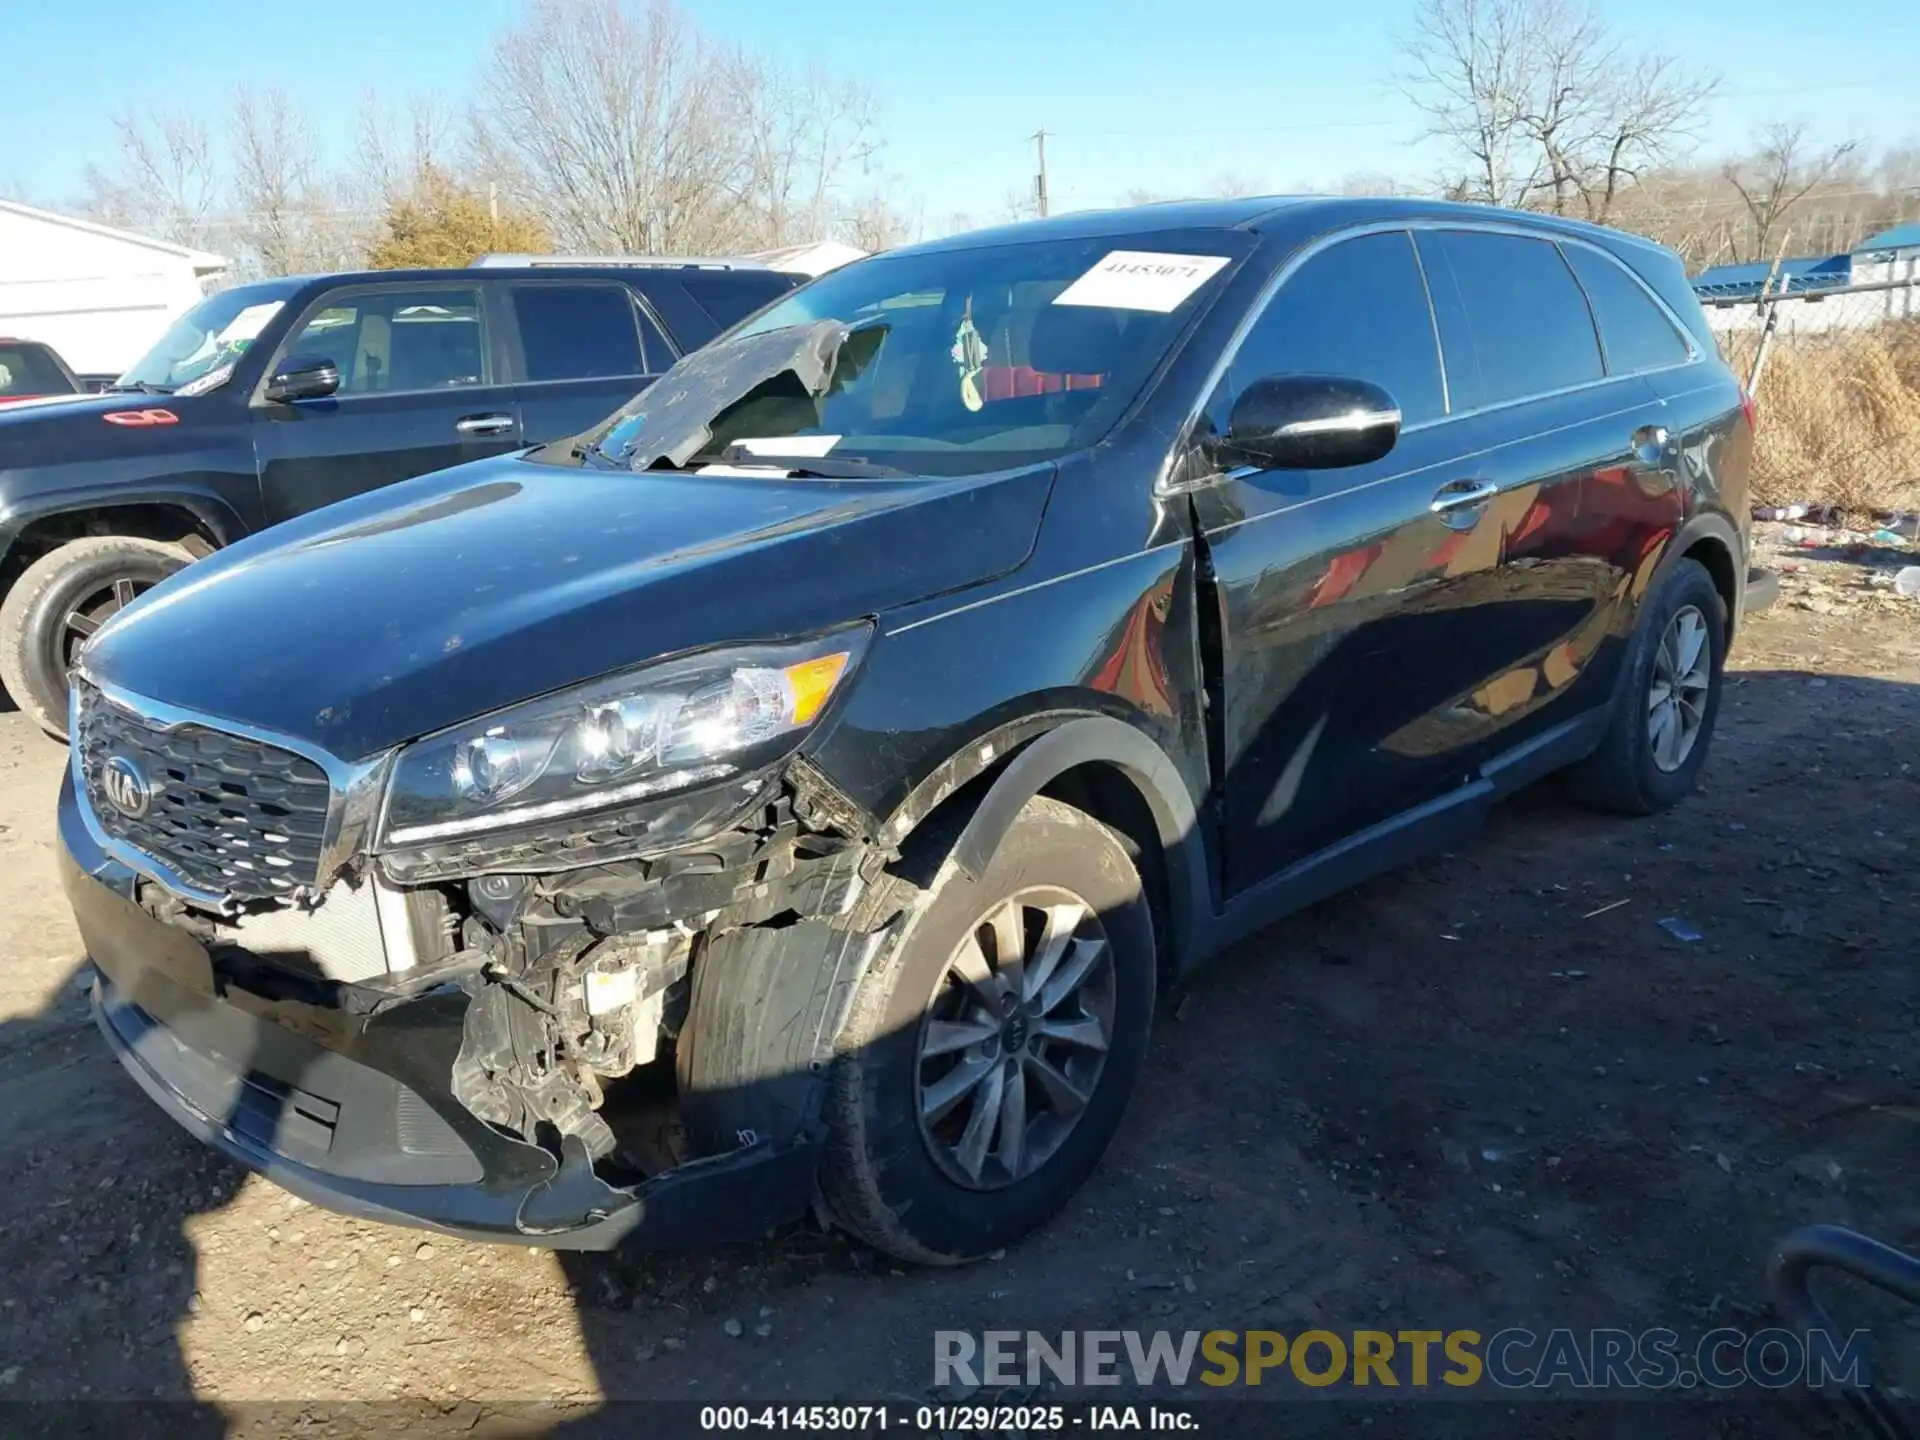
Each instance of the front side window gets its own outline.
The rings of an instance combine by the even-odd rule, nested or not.
[[[731,433],[764,441],[804,437],[800,452],[862,459],[917,473],[968,474],[1056,457],[1095,443],[1122,417],[1189,323],[1209,303],[1249,237],[1230,231],[1187,232],[1053,240],[877,256],[830,273],[752,317],[707,348],[708,359],[729,341],[831,319],[853,327],[829,390],[818,397],[780,395],[746,401],[727,426]],[[631,406],[599,432],[603,450],[617,451]]]
[[[272,283],[228,289],[207,298],[175,320],[148,353],[118,379],[117,386],[171,392],[189,384],[210,388],[226,375],[284,305],[293,287]]]
[[[1308,260],[1284,283],[1255,323],[1229,366],[1228,387],[1235,396],[1257,380],[1277,376],[1315,374],[1370,381],[1385,388],[1400,407],[1403,426],[1438,418],[1445,410],[1439,355],[1427,296],[1408,233],[1393,231],[1343,240]]]
[[[1604,370],[1593,321],[1583,294],[1556,245],[1545,239],[1481,231],[1422,231],[1417,241],[1434,296],[1453,410],[1469,410],[1544,394],[1604,378]]]
[[[478,293],[473,287],[436,287],[404,290],[348,292],[327,298],[283,347],[282,355],[318,355],[331,359],[341,374],[341,395],[448,389],[488,383],[487,343]]]
[[[1689,358],[1689,346],[1644,288],[1615,262],[1581,245],[1569,245],[1563,249],[1590,300],[1601,332],[1610,373],[1627,374],[1681,364]]]
[[[537,382],[644,375],[651,372],[636,325],[636,311],[627,287],[610,283],[578,284],[542,284],[515,285],[512,295],[528,381]]]

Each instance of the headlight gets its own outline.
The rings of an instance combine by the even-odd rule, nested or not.
[[[869,631],[863,625],[804,642],[703,652],[603,679],[501,711],[417,742],[401,752],[392,771],[381,829],[381,850],[449,846],[496,832],[553,825],[578,815],[626,806],[717,782],[769,763],[791,748],[818,719],[863,652]]]

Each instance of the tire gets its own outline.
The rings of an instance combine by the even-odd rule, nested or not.
[[[1727,608],[1708,571],[1695,560],[1681,559],[1643,602],[1642,615],[1628,650],[1607,733],[1595,753],[1566,772],[1567,787],[1576,798],[1595,807],[1625,814],[1650,815],[1671,808],[1691,792],[1709,751],[1723,690],[1723,672],[1728,642]],[[1658,753],[1651,727],[1662,671],[1662,647],[1678,619],[1690,611],[1704,622],[1705,690],[1699,694],[1697,727],[1677,765],[1664,762]]]
[[[1020,1240],[1058,1212],[1089,1177],[1116,1132],[1146,1056],[1156,991],[1155,937],[1140,877],[1118,835],[1088,815],[1051,799],[1034,798],[1019,812],[978,882],[946,863],[894,942],[871,965],[854,995],[827,1098],[828,1144],[821,1192],[840,1223],[876,1248],[916,1264],[958,1264]],[[938,1033],[932,1027],[986,1014],[977,989],[954,980],[949,968],[971,939],[974,957],[995,951],[992,984],[1000,984],[1001,935],[1018,933],[1034,966],[1038,996],[1067,995],[1045,1019],[1039,1002],[1004,1020],[999,1036],[959,1052],[924,1059],[921,1041]],[[965,1065],[983,1066],[987,1076],[953,1112],[923,1125],[922,1104]],[[991,1102],[1010,1093],[1017,1070],[1031,1130],[1010,1162],[1006,1110]],[[966,1176],[966,1116],[989,1114],[988,1151],[975,1177]],[[1047,1074],[1047,1069],[1085,1097],[1069,1125]],[[1081,1048],[1088,1017],[1103,1027],[1107,1049]],[[1071,933],[1058,958],[1048,969],[1049,940]],[[1010,913],[1022,917],[1016,929],[996,928],[993,917]],[[1092,936],[1107,942],[1083,965]],[[1070,1028],[1079,1038],[1070,1044],[1055,1037]],[[1067,992],[1076,971],[1087,978]],[[1090,919],[1072,919],[1077,904]]]
[[[72,540],[38,559],[21,574],[0,604],[0,681],[19,708],[56,739],[66,738],[67,672],[74,636],[67,626],[68,615],[80,608],[96,624],[120,608],[131,595],[142,592],[190,563],[194,556],[180,545],[128,536],[104,536]]]

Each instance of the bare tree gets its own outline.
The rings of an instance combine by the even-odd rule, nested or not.
[[[1394,83],[1426,120],[1426,136],[1444,142],[1461,168],[1446,188],[1483,203],[1514,206],[1524,203],[1539,183],[1539,157],[1528,142],[1524,124],[1530,98],[1528,12],[1532,0],[1424,0],[1400,44],[1403,66]]]
[[[646,252],[728,250],[823,236],[846,183],[875,148],[871,95],[815,69],[788,69],[746,50],[709,42],[668,0],[530,0],[524,18],[500,38],[475,118],[470,170],[501,181],[524,208],[547,219],[562,246]]]
[[[106,223],[139,229],[178,244],[205,245],[207,223],[219,199],[220,181],[210,133],[199,117],[184,111],[142,113],[124,112],[114,120],[118,154],[111,170],[88,165],[80,207],[86,215]]]
[[[1723,166],[1722,175],[1742,201],[1746,223],[1744,236],[1728,227],[1728,242],[1735,259],[1771,259],[1793,210],[1830,179],[1859,147],[1855,139],[1824,147],[1809,146],[1804,123],[1778,123],[1765,128],[1752,155]]]
[[[1665,53],[1633,53],[1577,0],[1424,0],[1401,47],[1406,63],[1397,84],[1427,120],[1427,135],[1446,143],[1455,169],[1442,188],[1462,198],[1516,207],[1536,204],[1603,223],[1611,220],[1623,190],[1667,160],[1682,141],[1693,135],[1716,82],[1712,76]]]
[[[312,128],[284,91],[274,86],[258,92],[244,87],[235,92],[231,117],[231,143],[236,242],[248,252],[249,267],[269,276],[336,267],[365,247],[365,224],[358,225],[321,178]]]
[[[448,176],[451,172],[450,156],[454,148],[456,117],[441,97],[432,93],[413,94],[397,107],[375,91],[363,92],[356,127],[356,158],[345,181],[357,203],[376,209],[412,192],[430,175]]]

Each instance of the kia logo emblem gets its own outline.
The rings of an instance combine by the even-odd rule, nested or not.
[[[139,818],[147,812],[151,798],[149,784],[143,773],[133,761],[117,755],[108,760],[102,773],[102,786],[107,799],[120,812],[130,818]]]

